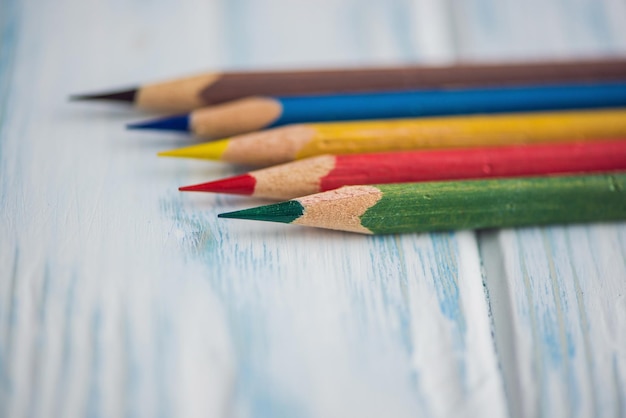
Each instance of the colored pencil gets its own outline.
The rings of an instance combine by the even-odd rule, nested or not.
[[[262,167],[323,154],[346,154],[440,148],[450,148],[525,144],[626,137],[626,109],[606,111],[576,111],[482,116],[430,118],[405,120],[296,125],[163,152],[158,155],[165,156],[218,160],[250,166]]]
[[[238,176],[180,188],[179,190],[239,194],[281,200],[289,199],[335,189],[347,185],[361,185],[497,177],[512,177],[569,173],[587,173],[626,170],[626,139],[621,140],[573,143],[463,149],[377,153],[333,156],[329,155],[319,156],[255,171]]]
[[[269,221],[310,226],[369,234],[381,234],[466,229],[493,228],[622,220],[626,218],[626,174],[588,176],[554,176],[501,179],[349,186],[280,203],[222,214],[218,217]]]
[[[299,95],[317,93],[339,93],[447,87],[452,86],[530,84],[537,83],[623,80],[626,73],[626,59],[600,59],[577,61],[555,61],[496,64],[474,64],[447,66],[407,66],[391,68],[352,68],[333,70],[238,72],[209,73],[122,90],[74,96],[74,100],[105,100],[131,103],[140,109],[173,112],[181,112],[251,96],[268,96]]]
[[[481,88],[442,90],[425,90],[404,92],[286,97],[252,97],[194,111],[192,113],[128,125],[132,129],[150,129],[189,132],[200,138],[217,138],[296,123],[395,118],[532,111],[602,108],[626,106],[626,82],[620,83],[566,84],[543,86],[521,86],[497,88]]]

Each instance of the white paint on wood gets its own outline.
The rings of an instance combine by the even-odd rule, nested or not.
[[[280,225],[217,220],[215,214],[261,203],[237,197],[179,194],[175,187],[233,174],[235,169],[219,164],[156,159],[155,152],[186,141],[180,136],[125,132],[122,125],[141,116],[116,105],[65,103],[70,93],[214,68],[312,65],[450,58],[455,46],[443,29],[447,13],[429,1],[316,2],[315,6],[274,0],[265,6],[249,1],[165,1],[150,3],[62,0],[53,2],[16,1],[3,10],[18,10],[17,18],[1,20],[9,41],[3,45],[0,77],[11,80],[0,85],[0,359],[0,415],[7,416],[232,416],[514,416],[507,371],[518,372],[515,399],[525,406],[523,415],[576,412],[582,415],[618,415],[624,412],[624,257],[625,228],[609,226],[507,231],[498,235],[508,292],[489,295],[509,302],[513,353],[504,363],[490,335],[489,301],[483,290],[477,244],[473,233],[366,237]],[[460,56],[489,56],[502,46],[486,35],[484,22],[471,14],[462,17]],[[540,37],[523,38],[509,5],[487,4],[504,22],[496,36],[515,43],[515,51],[544,51]],[[582,34],[590,48],[605,42],[586,29]],[[498,343],[499,321],[493,321]]]
[[[562,416],[603,417],[622,416],[625,410],[626,388],[623,384],[626,347],[624,343],[624,296],[626,292],[626,278],[623,224],[596,225],[509,230],[480,236],[487,273],[486,282],[493,308],[495,337],[512,415],[520,416]],[[459,52],[460,56],[502,57],[575,56],[626,52],[623,3],[574,0],[567,2],[499,2],[499,8],[486,0],[477,0],[464,6],[484,24],[464,26]]]

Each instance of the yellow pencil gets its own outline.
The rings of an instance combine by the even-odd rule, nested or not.
[[[293,125],[234,137],[217,141],[159,153],[163,156],[217,160],[252,166],[267,166],[323,154],[343,154],[421,149],[508,145],[618,138],[626,136],[626,109],[604,111],[580,111],[513,114],[482,116],[425,118],[415,119]]]

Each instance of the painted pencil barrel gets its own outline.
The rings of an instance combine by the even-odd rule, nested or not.
[[[218,160],[251,166],[263,167],[324,154],[348,154],[431,149],[517,145],[556,142],[591,141],[601,139],[626,137],[626,109],[533,113],[481,116],[424,118],[418,119],[311,124],[289,126],[163,152],[158,155],[164,156]]]
[[[192,133],[198,137],[212,139],[297,123],[344,121],[461,115],[581,109],[612,108],[626,105],[626,82],[618,83],[578,84],[565,84],[542,86],[520,86],[516,87],[426,90],[399,92],[382,92],[367,94],[329,95],[287,97],[252,97],[194,111],[188,115],[182,115],[127,125],[131,129],[175,130]]]
[[[626,72],[626,61],[617,59],[606,60],[537,62],[440,66],[413,66],[390,68],[365,68],[282,71],[223,73],[215,80],[208,83],[196,96],[207,105],[217,104],[245,97],[262,95],[283,96],[309,94],[362,92],[390,90],[408,90],[422,88],[433,88],[451,86],[486,86],[543,83],[624,80]]]
[[[284,97],[279,99],[283,109],[280,117],[272,120],[268,118],[267,128],[297,123],[350,120],[384,119],[452,115],[579,109],[604,108],[626,106],[626,83],[602,83],[600,84],[569,84],[561,85],[442,90],[384,93],[325,96]]]
[[[463,117],[440,117],[417,119],[316,124],[309,125],[314,131],[313,139],[305,142],[297,151],[294,158],[299,159],[322,154],[346,154],[398,150],[450,148],[484,146],[523,145],[553,142],[564,142],[594,140],[600,138],[611,138],[626,137],[626,108],[608,110],[528,113],[493,115],[479,115]],[[244,143],[234,143],[233,147],[242,147]]]
[[[600,176],[545,177],[502,180],[430,183],[423,185],[413,184],[406,190],[400,185],[389,184],[377,187],[384,197],[361,217],[361,225],[376,234],[397,232],[492,228],[621,220],[626,218],[626,175],[606,175]],[[394,213],[392,222],[387,222],[385,213]]]
[[[574,82],[616,81],[625,79],[626,59],[598,59],[593,60],[563,61],[521,62],[441,66],[410,66],[383,68],[360,68],[278,71],[218,72],[201,74],[194,76],[149,84],[131,89],[73,96],[74,100],[104,100],[134,103],[138,108],[169,112],[183,112],[209,105],[214,105],[251,96],[285,96],[310,94],[363,92],[470,86],[490,86]]]
[[[338,155],[333,169],[319,179],[320,191],[332,190],[345,185],[403,183],[410,182],[488,178],[519,177],[569,173],[582,173],[626,171],[626,139],[613,141],[581,142],[557,144],[541,144],[526,146],[499,147],[381,153],[373,154]]]
[[[312,195],[281,203],[224,214],[219,217],[272,221],[369,234],[380,234],[511,227],[537,225],[626,220],[626,174],[613,175],[540,177],[494,180],[478,180],[359,186],[346,186],[336,190]]]
[[[246,174],[191,186],[181,187],[180,191],[193,191],[240,194],[279,200],[289,199],[334,189],[347,185],[362,185],[496,177],[514,177],[566,173],[590,173],[626,171],[626,139],[621,140],[520,146],[396,152],[313,157],[250,172]]]

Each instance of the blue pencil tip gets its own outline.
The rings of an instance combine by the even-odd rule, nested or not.
[[[164,130],[188,132],[190,131],[189,114],[180,115],[137,123],[128,124],[126,128],[130,129]]]

